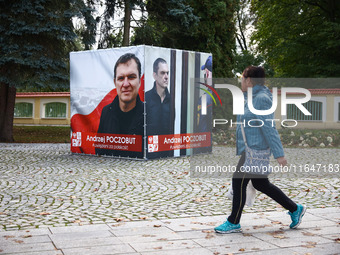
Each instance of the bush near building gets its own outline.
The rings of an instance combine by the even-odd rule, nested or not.
[[[281,129],[278,130],[284,147],[310,147],[323,148],[340,147],[340,129],[326,130],[317,130],[295,129]],[[236,146],[236,133],[234,129],[230,130],[218,130],[214,131],[212,136],[214,145],[221,145]]]
[[[19,143],[70,143],[70,127],[54,126],[14,126],[13,129],[14,142]]]

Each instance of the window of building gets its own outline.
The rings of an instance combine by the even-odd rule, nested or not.
[[[340,101],[338,104],[338,121],[340,121]]]
[[[307,102],[302,105],[313,115],[304,115],[300,109],[295,105],[291,104],[287,105],[287,118],[290,119],[308,121],[322,121],[323,119],[323,103],[321,102],[311,100]]]
[[[53,102],[51,103],[47,103],[45,106],[45,118],[66,118],[66,104],[64,103],[57,102]]]
[[[15,103],[14,113],[14,117],[17,118],[32,118],[33,114],[33,105],[34,104],[25,102]]]

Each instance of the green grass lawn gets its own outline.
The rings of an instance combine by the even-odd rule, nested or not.
[[[43,126],[14,126],[13,131],[14,141],[18,143],[70,143],[70,127]]]

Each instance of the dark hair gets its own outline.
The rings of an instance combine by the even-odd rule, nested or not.
[[[153,66],[153,72],[157,74],[159,67],[159,63],[165,63],[165,64],[167,63],[166,60],[165,60],[162,58],[158,58],[154,61]]]
[[[252,81],[253,85],[258,85],[256,84],[263,85],[264,85],[265,81],[265,71],[263,67],[259,66],[247,66],[243,72],[243,77],[246,78],[250,78],[254,81]]]
[[[139,80],[141,77],[141,64],[139,60],[136,56],[135,54],[131,53],[127,53],[123,55],[122,55],[117,61],[114,67],[114,79],[116,79],[116,70],[119,64],[124,64],[131,60],[132,59],[134,59],[137,65],[139,76]]]

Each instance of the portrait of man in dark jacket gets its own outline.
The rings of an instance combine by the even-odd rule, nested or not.
[[[168,135],[173,133],[173,121],[171,118],[171,99],[170,94],[168,89],[169,81],[169,68],[167,62],[162,58],[157,58],[153,64],[153,75],[154,81],[153,88],[145,93],[146,109],[146,120],[147,125],[146,128],[146,132],[148,136],[155,135]],[[149,158],[155,158],[162,157],[173,156],[173,151],[163,151],[161,152],[156,152],[148,153],[147,156]]]
[[[114,82],[117,91],[117,95],[111,104],[104,107],[101,114],[99,127],[97,133],[114,134],[139,135],[144,136],[144,131],[143,127],[144,123],[144,104],[140,99],[138,93],[141,82],[141,64],[138,58],[133,53],[128,53],[121,56],[117,61],[114,68]],[[143,158],[143,146],[141,142],[140,146],[141,148],[140,152],[120,150],[96,148],[96,154],[103,155],[129,157],[134,157]]]

